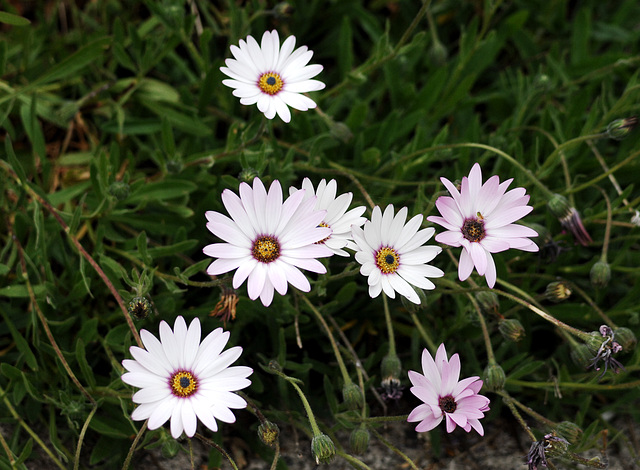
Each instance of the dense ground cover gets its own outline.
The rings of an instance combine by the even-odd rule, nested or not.
[[[236,424],[219,423],[216,433],[199,423],[198,435],[210,442],[196,464],[220,468],[224,452],[245,462],[263,461],[263,468],[297,468],[278,456],[280,443],[316,437],[316,451],[303,449],[305,460],[331,460],[331,444],[341,465],[379,469],[367,456],[367,439],[414,468],[443,458],[452,443],[478,442],[478,436],[464,433],[466,419],[448,436],[445,421],[420,438],[425,452],[395,447],[384,435],[386,420],[414,432],[406,417],[423,402],[411,392],[410,370],[423,373],[423,350],[434,356],[441,342],[460,358],[461,378],[482,376],[490,408],[480,422],[489,430],[494,422],[521,425],[532,449],[521,465],[605,469],[607,448],[621,449],[638,465],[640,359],[635,338],[640,332],[639,132],[635,128],[639,105],[640,5],[637,1],[380,1],[211,1],[61,2],[0,2],[0,225],[0,424],[2,468],[137,468],[191,453],[190,438],[173,439],[169,423],[150,431],[131,418],[135,388],[120,380],[143,328],[158,338],[161,322],[200,319],[203,337],[220,326],[231,333],[227,346],[244,348],[234,367],[252,367],[250,387],[236,386],[250,406],[233,410]],[[206,212],[230,213],[222,191],[240,192],[241,182],[280,182],[286,199],[290,188],[335,178],[339,193],[353,193],[352,207],[365,206],[367,220],[391,203],[440,236],[446,229],[429,217],[440,217],[443,198],[460,189],[477,162],[485,182],[494,174],[527,192],[532,212],[516,217],[540,236],[531,238],[540,251],[495,248],[496,286],[476,272],[461,282],[457,265],[465,249],[431,239],[425,244],[443,251],[427,263],[445,274],[428,276],[436,288],[390,298],[369,289],[374,279],[364,276],[351,244],[345,256],[319,258],[326,273],[303,272],[311,283],[308,294],[294,287],[269,302],[256,298],[254,281],[232,288],[233,273],[207,275],[213,256],[202,249],[223,240],[207,229]],[[311,50],[325,88],[307,93],[319,107],[268,120],[255,104],[244,106],[221,81],[230,78],[220,70],[241,40],[278,30],[280,45],[291,35]],[[479,213],[472,228],[480,230],[485,217]],[[419,295],[419,306],[405,298]]]

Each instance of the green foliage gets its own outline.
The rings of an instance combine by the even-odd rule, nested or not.
[[[330,323],[354,385],[364,384],[364,409],[348,410],[342,399],[343,381],[328,337],[293,288],[267,308],[247,298],[245,285],[239,289],[235,321],[209,316],[229,287],[232,273],[211,279],[202,247],[217,241],[206,229],[205,211],[225,212],[220,193],[254,177],[299,187],[303,177],[337,179],[340,192],[353,192],[355,205],[407,206],[410,214],[434,215],[436,198],[446,193],[438,177],[459,180],[479,161],[486,177],[494,173],[528,190],[534,210],[523,222],[548,232],[537,239],[541,254],[511,250],[496,255],[499,305],[483,311],[496,361],[507,376],[502,395],[484,391],[493,401],[483,426],[514,417],[500,403],[506,393],[555,423],[573,421],[584,430],[573,453],[601,447],[603,429],[626,443],[604,415],[627,415],[638,423],[640,351],[624,351],[619,358],[626,370],[603,375],[575,365],[570,356],[579,341],[532,312],[531,305],[586,333],[608,322],[640,336],[640,238],[637,224],[640,133],[627,120],[640,112],[638,2],[432,1],[426,16],[417,1],[372,2],[299,0],[292,13],[276,2],[120,1],[57,3],[57,8],[0,12],[0,224],[0,387],[3,448],[0,467],[26,468],[32,460],[64,468],[76,460],[76,447],[81,441],[80,468],[121,468],[141,423],[131,422],[133,389],[119,380],[134,337],[116,301],[148,296],[153,312],[134,326],[157,334],[159,321],[200,317],[205,333],[221,326],[231,331],[231,344],[244,346],[241,362],[255,369],[246,394],[279,429],[282,440],[295,431],[313,438],[303,406],[289,384],[258,367],[276,359],[287,374],[298,379],[326,437],[340,453],[350,452],[346,437],[355,429],[369,437],[367,418],[382,416],[380,363],[387,353],[388,341],[381,299],[371,299],[354,258],[330,258],[327,275],[311,276],[310,301]],[[308,94],[320,108],[293,113],[291,123],[265,119],[255,106],[243,106],[222,82],[220,69],[237,40],[275,29],[313,50],[326,89]],[[447,247],[433,263],[447,273],[426,296],[426,308],[412,313],[398,299],[390,302],[403,387],[409,385],[406,370],[419,370],[422,349],[445,342],[449,351],[461,353],[463,377],[481,375],[489,360],[478,317],[465,289],[484,290],[484,280],[474,275],[478,287],[457,281],[457,268],[446,252],[458,257],[459,249]],[[224,424],[214,441],[224,447],[223,435],[242,439],[268,462],[275,454],[257,440],[258,418],[239,410],[237,426]],[[582,246],[547,208],[548,192],[560,194],[578,213],[593,241]],[[166,428],[144,433],[133,460],[150,451],[169,459],[188,447],[171,439]],[[566,281],[572,295],[557,304],[544,299],[546,287],[552,281]],[[611,282],[590,284],[590,268],[601,259],[606,260]],[[498,327],[507,319],[527,334],[505,342]],[[407,389],[392,414],[407,415],[417,404]],[[444,429],[431,431],[430,444],[437,455],[443,447]],[[551,431],[550,424],[526,417],[542,435]],[[212,450],[208,465],[220,466],[221,456]],[[61,361],[62,357],[85,391],[78,387]],[[612,140],[605,132],[612,121],[617,132]]]

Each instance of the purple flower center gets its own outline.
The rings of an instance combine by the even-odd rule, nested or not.
[[[457,405],[454,398],[450,395],[448,395],[443,397],[439,397],[439,406],[444,413],[453,413],[457,409]]]
[[[469,218],[464,221],[462,229],[462,233],[464,238],[471,242],[478,242],[482,240],[486,235],[484,227],[484,221],[482,216],[479,212],[477,218]]]
[[[255,259],[263,263],[269,263],[277,259],[280,255],[280,244],[274,237],[268,236],[259,236],[254,242],[252,248],[252,254]]]

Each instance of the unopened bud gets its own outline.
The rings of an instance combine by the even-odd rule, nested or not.
[[[506,340],[514,342],[518,342],[526,336],[525,330],[522,324],[518,320],[514,319],[503,319],[499,321],[498,327],[499,331]]]
[[[479,291],[475,297],[479,304],[482,311],[486,313],[498,314],[500,306],[498,295],[493,292],[487,291]]]
[[[550,301],[557,303],[566,300],[571,296],[572,292],[569,286],[566,282],[562,281],[556,281],[548,284],[545,293],[545,298]]]
[[[120,201],[127,199],[129,195],[130,191],[129,185],[127,183],[120,181],[115,181],[110,185],[108,190],[109,194],[115,198]]]
[[[320,434],[315,436],[312,440],[311,446],[312,454],[318,466],[321,463],[326,464],[330,463],[333,459],[335,455],[336,451],[335,446],[333,442],[330,437],[325,434]]]
[[[139,320],[147,318],[151,312],[152,307],[150,301],[145,297],[135,297],[129,302],[128,307],[128,311],[135,319]]]
[[[634,350],[637,344],[637,339],[634,333],[629,328],[621,327],[614,330],[615,337],[615,341],[622,347],[622,351],[626,352],[630,352]]]
[[[427,297],[425,291],[422,289],[412,286],[414,290],[418,296],[419,300],[418,304],[414,303],[404,296],[401,296],[401,302],[403,306],[407,311],[411,313],[416,314],[426,308],[427,304]]]
[[[330,127],[330,135],[344,143],[348,143],[353,139],[353,134],[349,127],[345,123],[332,121]]]
[[[161,454],[164,458],[168,459],[172,459],[181,451],[181,446],[176,439],[166,439],[163,443],[161,449]]]
[[[635,116],[627,118],[619,119],[613,121],[607,126],[606,133],[610,138],[617,140],[622,140],[637,126],[638,120]]]
[[[607,286],[611,278],[611,269],[609,264],[603,261],[597,261],[592,267],[590,273],[590,279],[593,286],[598,288],[602,288]]]
[[[368,447],[370,439],[370,433],[363,424],[361,426],[353,430],[350,436],[350,441],[349,439],[350,447],[352,452],[357,455],[361,455],[365,453]]]
[[[484,386],[486,386],[488,390],[495,392],[502,390],[506,381],[506,377],[505,373],[503,369],[499,364],[494,363],[488,365],[485,369],[483,375]]]
[[[592,354],[590,355],[592,356],[598,352],[604,340],[603,336],[600,332],[596,331],[590,332],[588,338],[584,341],[589,350]]]
[[[402,370],[401,361],[395,353],[385,355],[381,363],[381,375],[383,381],[390,379],[398,380],[400,376]]]
[[[570,354],[571,359],[578,367],[583,368],[587,368],[591,362],[594,354],[590,351],[589,347],[585,344],[581,343],[571,347]]]
[[[252,167],[247,167],[249,168],[245,168],[239,173],[238,178],[241,182],[245,182],[251,184],[255,178],[260,176],[259,171]]]
[[[343,398],[344,402],[346,403],[348,408],[352,410],[361,408],[364,402],[363,396],[359,386],[352,382],[350,383],[345,383],[342,390]]]
[[[295,12],[295,8],[287,2],[280,2],[275,6],[273,10],[274,16],[278,19],[285,19],[290,17]]]
[[[172,174],[179,174],[182,170],[184,165],[183,165],[182,161],[176,159],[172,159],[166,162],[167,170],[167,171]]]
[[[446,47],[439,40],[435,40],[428,52],[428,57],[434,64],[439,66],[443,65],[446,61],[448,57],[448,52]]]
[[[567,452],[569,446],[569,442],[565,439],[561,437],[557,436],[555,432],[550,433],[552,434],[545,435],[545,453],[550,457],[559,457],[564,456]]]
[[[581,428],[576,424],[572,422],[568,421],[563,421],[557,424],[556,430],[558,434],[564,438],[571,444],[577,444],[581,439],[583,432]]]
[[[262,442],[270,447],[275,447],[278,440],[279,434],[279,429],[277,425],[268,420],[266,420],[260,424],[258,428],[258,436]]]

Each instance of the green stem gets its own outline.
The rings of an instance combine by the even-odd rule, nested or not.
[[[384,308],[385,320],[388,332],[389,342],[389,348],[388,355],[392,356],[396,355],[396,349],[394,333],[390,312],[387,297],[385,293],[382,293],[383,307]]]
[[[478,317],[478,320],[480,324],[484,340],[488,358],[489,365],[493,365],[497,364],[492,347],[489,334],[484,317],[480,308],[477,301],[474,296],[468,293],[467,295],[469,299],[473,305]]]
[[[0,443],[2,446],[7,456],[12,469],[14,468],[16,460],[14,455],[12,451],[1,432],[0,433]]]
[[[532,409],[528,407],[509,395],[506,391],[502,390],[502,391],[495,392],[504,398],[509,400],[516,406],[535,419],[539,422],[544,424],[552,428],[556,428],[556,423],[536,412]]]
[[[531,382],[507,378],[506,383],[508,385],[519,386],[542,389],[543,388],[553,388],[557,387],[572,390],[606,391],[612,391],[632,389],[640,386],[640,380],[636,380],[631,382],[620,384],[612,384],[608,385],[570,382]]]
[[[84,438],[90,422],[96,412],[98,408],[97,403],[93,402],[93,407],[86,420],[85,421],[80,433],[77,445],[74,463],[74,470],[78,470],[80,463],[80,455],[83,442]]]
[[[420,335],[425,342],[432,355],[436,354],[437,347],[422,325],[419,319],[415,313],[411,312],[410,311],[410,315]]]
[[[127,470],[131,462],[132,457],[135,452],[137,445],[147,428],[147,421],[145,421],[140,429],[131,445],[127,455],[123,464],[122,470]]]
[[[348,462],[354,467],[358,467],[364,470],[371,470],[371,468],[363,462],[360,460],[348,454],[343,451],[336,449],[336,454],[344,459]]]
[[[379,440],[386,446],[391,450],[402,458],[415,470],[419,470],[413,461],[405,454],[388,441],[376,430],[372,428],[371,431],[377,438]]]
[[[610,236],[612,221],[612,209],[610,200],[606,193],[603,189],[598,187],[604,197],[607,209],[607,216],[601,258],[602,263],[607,263],[608,245],[609,247]]]
[[[607,136],[606,133],[597,133],[578,137],[567,141],[557,146],[554,150],[545,161],[542,166],[539,170],[539,174],[543,173],[549,169],[549,167],[553,166],[560,153],[569,148],[579,143],[591,140],[598,139],[602,138]]]
[[[614,173],[616,171],[629,163],[640,155],[640,150],[632,153],[626,158],[619,163],[610,168],[609,170],[603,173],[589,181],[582,184],[574,187],[569,190],[568,193],[575,193],[594,185],[603,179]]]
[[[237,465],[233,459],[223,448],[213,441],[204,437],[197,432],[194,436],[204,443],[216,449],[219,453],[225,457],[230,464],[234,470],[239,470]]]
[[[4,390],[0,385],[0,394],[5,405],[13,417],[25,430],[43,450],[53,461],[60,469],[64,470],[67,468],[62,463],[44,443],[40,438],[27,424],[17,412],[8,399]]]
[[[503,401],[509,408],[516,419],[526,432],[534,443],[537,439],[530,429],[514,405],[513,400],[506,392],[503,396]]]
[[[318,321],[324,329],[329,339],[340,370],[344,380],[345,385],[350,385],[352,381],[349,375],[337,344],[329,327],[329,326],[321,314],[313,304],[303,295],[299,296],[313,313]]]

